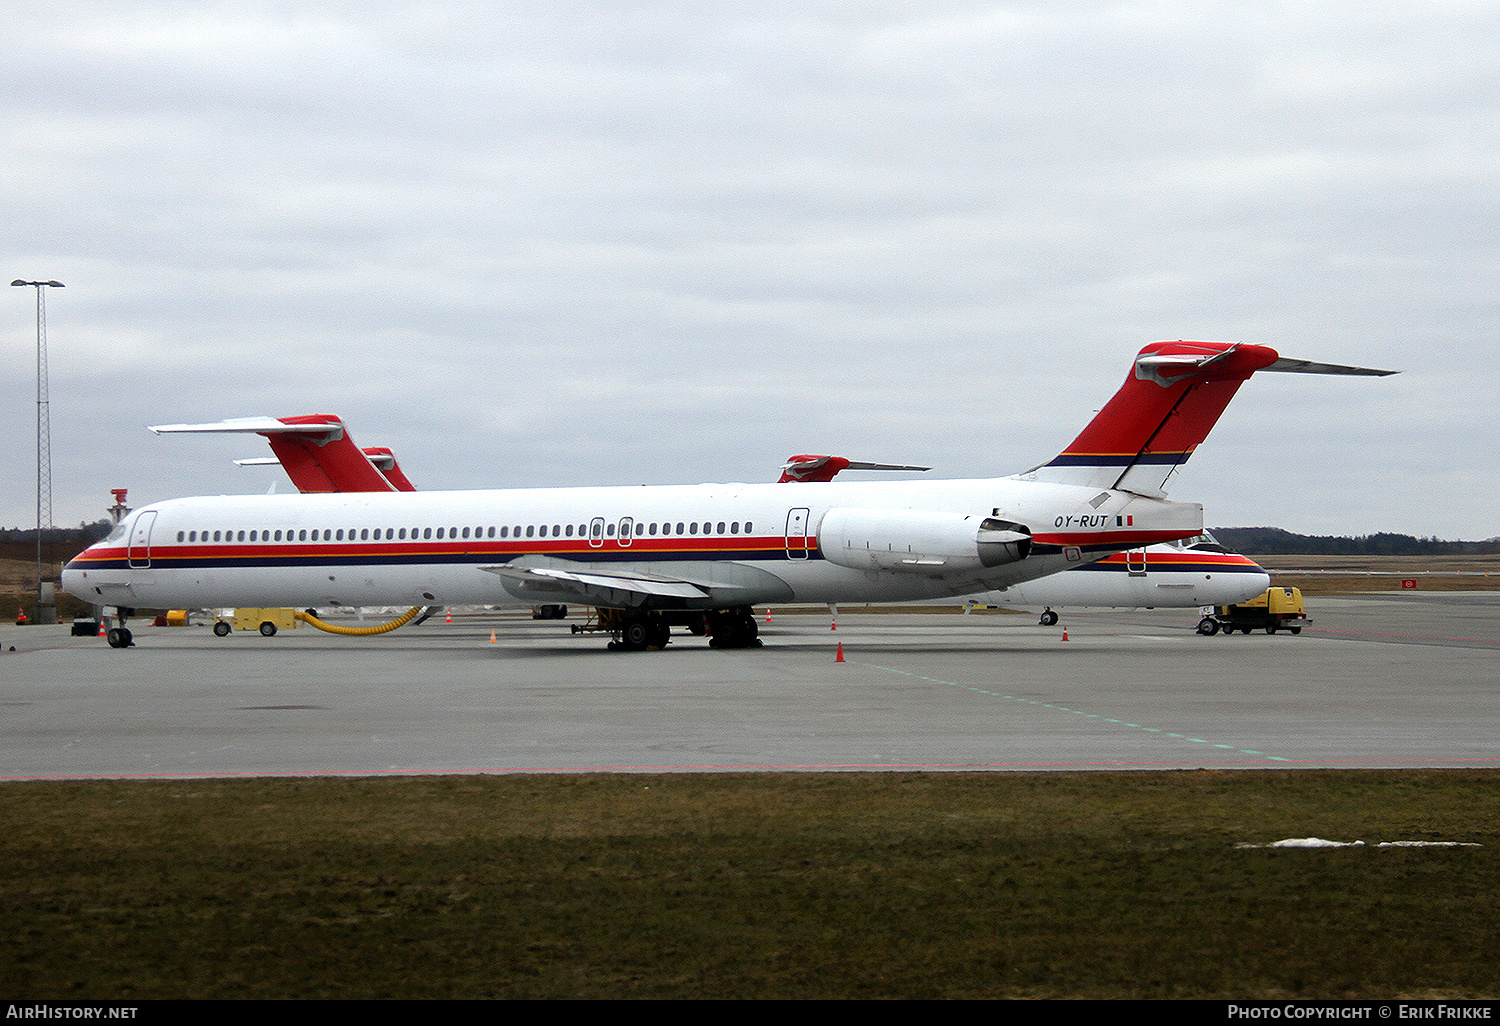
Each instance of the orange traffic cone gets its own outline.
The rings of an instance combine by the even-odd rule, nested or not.
[[[445,620],[445,624],[451,624],[453,623],[451,611],[451,608],[449,608],[446,613]]]
[[[772,616],[770,607],[767,607],[766,614],[764,622],[768,624],[772,622]]]
[[[496,632],[493,629],[489,641],[490,644],[497,644]]]
[[[24,625],[28,623],[28,618],[27,618],[23,608],[18,608],[18,615],[16,621],[16,625]]]
[[[104,618],[101,617],[99,621],[99,628],[97,636],[100,637],[107,637],[107,632]]]
[[[1066,628],[1064,628],[1061,640],[1065,642],[1069,640],[1068,633]]]
[[[842,649],[841,641],[837,647],[836,657],[835,662],[845,662],[845,658]]]

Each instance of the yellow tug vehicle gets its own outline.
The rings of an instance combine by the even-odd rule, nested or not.
[[[1210,636],[1222,630],[1227,636],[1237,630],[1247,635],[1257,628],[1270,635],[1284,629],[1293,634],[1300,634],[1303,625],[1309,621],[1300,589],[1272,587],[1261,595],[1237,604],[1216,607],[1213,614],[1204,616],[1197,628],[1199,634]]]
[[[217,617],[212,630],[218,637],[226,637],[234,630],[257,630],[265,637],[273,636],[281,629],[294,629],[299,621],[326,632],[351,636],[371,636],[390,632],[410,622],[425,607],[415,606],[399,617],[384,624],[354,628],[326,623],[315,616],[311,610],[305,612],[288,608],[238,608],[233,611],[232,619]]]

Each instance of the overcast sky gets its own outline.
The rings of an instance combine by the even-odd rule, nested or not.
[[[1171,497],[1205,503],[1208,523],[1338,534],[1392,531],[1470,540],[1498,535],[1500,442],[1500,2],[803,2],[158,3],[53,1],[0,22],[4,278],[61,280],[47,295],[55,523],[101,517],[112,487],[129,487],[132,504],[181,495],[291,490],[277,468],[235,468],[231,458],[270,454],[257,436],[151,436],[144,425],[255,415],[342,414],[360,444],[392,446],[418,488],[772,480],[792,452],[933,465],[933,477],[1003,476],[1051,458],[1118,387],[1141,344],[1175,338],[1251,341],[1299,358],[1401,369],[1393,379],[1257,375],[1175,483]],[[34,524],[34,290],[13,288],[1,327],[0,427],[8,440],[0,526]]]

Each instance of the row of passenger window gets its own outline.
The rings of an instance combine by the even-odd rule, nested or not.
[[[617,525],[596,520],[591,524],[566,524],[469,527],[345,529],[251,530],[177,531],[177,542],[270,542],[416,540],[443,539],[477,539],[592,536],[594,540],[617,537]],[[618,537],[703,535],[748,534],[752,532],[753,522],[689,522],[665,523],[633,521],[627,518],[618,524]]]

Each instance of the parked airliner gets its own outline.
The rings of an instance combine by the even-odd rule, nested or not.
[[[1235,604],[1267,590],[1270,576],[1249,558],[1228,551],[1207,534],[1188,539],[1115,554],[1048,577],[981,596],[970,596],[969,601],[1044,606],[1039,623],[1050,626],[1058,621],[1054,606],[1183,608]],[[170,425],[151,429],[158,433],[257,433],[269,440],[273,457],[235,460],[236,465],[281,465],[301,492],[416,490],[387,448],[357,447],[342,419],[332,415],[240,418],[215,423]],[[925,472],[931,467],[858,461],[831,455],[794,455],[782,464],[779,483],[831,482],[843,470]],[[542,604],[533,608],[543,618],[565,615],[566,605]]]
[[[1009,478],[943,481],[829,482],[816,488],[747,484],[429,492],[403,491],[186,498],[145,505],[66,566],[62,583],[70,593],[96,604],[148,608],[345,606],[411,604],[581,603],[610,611],[617,646],[635,650],[665,645],[671,623],[688,614],[705,616],[716,647],[757,644],[752,605],[910,601],[975,594],[1034,580],[1120,552],[1202,533],[1202,506],[1165,499],[1168,479],[1202,441],[1240,385],[1258,370],[1351,374],[1392,373],[1282,359],[1272,348],[1235,343],[1161,342],[1142,348],[1123,386],[1065,450],[1047,463]]]
[[[967,599],[971,602],[1042,605],[1041,625],[1055,625],[1059,616],[1052,607],[1196,607],[1235,604],[1267,590],[1270,576],[1249,558],[1228,551],[1207,533],[1191,539],[1115,554],[1036,581]],[[357,447],[342,419],[331,414],[273,418],[242,418],[212,423],[161,426],[151,429],[158,433],[258,433],[267,439],[275,456],[234,460],[237,465],[280,465],[301,492],[416,490],[388,448]],[[782,465],[778,483],[830,482],[843,470],[925,472],[931,467],[856,461],[837,455],[794,455]],[[543,604],[532,607],[540,619],[566,616],[565,605]]]
[[[1059,573],[967,599],[971,603],[1044,606],[1038,622],[1045,627],[1059,622],[1055,607],[1177,608],[1230,605],[1265,592],[1270,585],[1270,575],[1252,560],[1227,549],[1206,532],[1194,537],[1110,555]],[[792,455],[782,467],[780,482],[827,482],[844,470],[927,471],[928,467],[850,461],[844,457],[820,455]]]
[[[1270,575],[1250,558],[1224,549],[1206,532],[1198,537],[1121,553],[1117,553],[1057,575],[1009,586],[974,597],[979,603],[1043,608],[1039,623],[1047,626],[1058,622],[1056,607],[1193,608],[1235,604],[1264,593],[1270,586]]]

